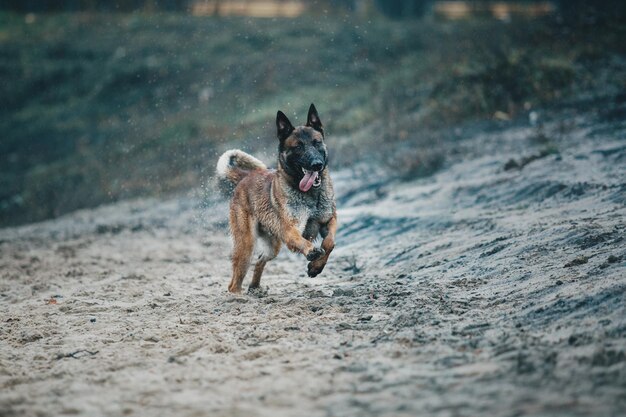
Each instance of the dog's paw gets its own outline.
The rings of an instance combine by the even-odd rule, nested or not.
[[[314,261],[322,257],[325,253],[324,249],[320,248],[314,248],[306,255],[306,259],[309,261]]]
[[[230,293],[235,294],[240,294],[241,292],[241,287],[233,286],[234,285],[229,285],[228,290]]]
[[[249,286],[248,291],[248,295],[260,298],[266,297],[268,294],[268,287],[263,287],[259,286],[257,287]]]
[[[313,278],[320,274],[323,270],[325,266],[325,264],[321,264],[316,262],[310,262],[308,265],[307,270],[308,268],[307,273],[310,278]]]

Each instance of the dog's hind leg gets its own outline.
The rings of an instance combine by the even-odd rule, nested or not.
[[[241,292],[242,284],[250,264],[250,259],[252,255],[254,247],[255,235],[253,227],[253,221],[245,210],[231,207],[230,218],[230,224],[232,236],[234,244],[232,259],[232,278],[228,290],[233,293],[237,293]]]
[[[256,264],[254,270],[252,281],[248,289],[254,289],[259,287],[262,274],[264,270],[266,263],[276,257],[280,251],[281,243],[279,239],[272,237],[268,235],[264,235],[258,239],[263,244],[262,251]]]

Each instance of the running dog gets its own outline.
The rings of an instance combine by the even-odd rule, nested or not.
[[[229,185],[232,192],[229,215],[230,228],[234,245],[232,257],[232,277],[228,290],[233,293],[240,293],[256,243],[260,249],[260,254],[254,268],[250,289],[258,289],[265,264],[277,256],[283,243],[292,251],[303,254],[308,261],[308,275],[313,278],[322,272],[334,247],[337,224],[336,207],[332,183],[327,166],[328,157],[323,126],[315,107],[312,103],[308,112],[306,125],[294,127],[283,112],[278,111],[276,118],[277,135],[279,140],[277,169],[269,169],[259,160],[240,150],[230,150],[221,155],[217,164],[217,175],[222,184]],[[321,248],[316,248],[313,243],[319,234],[322,238]]]

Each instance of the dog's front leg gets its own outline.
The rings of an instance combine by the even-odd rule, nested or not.
[[[314,247],[313,243],[303,237],[295,226],[289,226],[283,233],[283,240],[288,249],[294,252],[301,253],[306,256],[308,261],[313,261],[322,257],[326,252],[322,249]]]
[[[337,226],[336,213],[327,224],[319,230],[321,235],[322,235],[323,239],[321,247],[324,252],[324,255],[313,261],[308,264],[308,273],[309,277],[314,277],[322,272],[335,245],[335,237]]]

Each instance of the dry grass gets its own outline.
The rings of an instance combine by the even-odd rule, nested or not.
[[[140,195],[157,195],[196,187],[211,176],[216,155],[226,146],[242,146],[252,150],[274,152],[273,116],[279,108],[299,123],[310,101],[316,103],[331,136],[348,138],[337,150],[359,149],[341,162],[355,161],[378,145],[364,137],[363,131],[376,134],[388,143],[398,143],[405,130],[411,138],[420,130],[437,128],[469,119],[491,117],[497,110],[514,118],[527,108],[545,105],[582,91],[600,92],[621,89],[625,83],[620,58],[623,54],[623,27],[574,29],[539,21],[508,24],[484,21],[459,23],[367,21],[319,16],[288,19],[211,18],[176,15],[103,15],[65,14],[38,16],[30,25],[20,15],[0,14],[0,95],[4,98],[0,106],[0,225],[16,224],[58,216],[67,211]],[[418,149],[419,157],[407,157],[406,178],[433,172],[446,155],[427,157]]]

